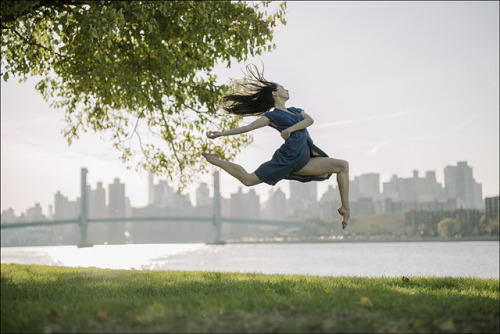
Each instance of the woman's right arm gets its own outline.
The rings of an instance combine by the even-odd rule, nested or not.
[[[221,132],[215,131],[211,131],[207,132],[207,136],[208,138],[213,139],[218,137],[223,136],[235,135],[245,133],[266,126],[270,124],[270,122],[268,118],[264,116],[263,116],[251,123],[242,127]]]

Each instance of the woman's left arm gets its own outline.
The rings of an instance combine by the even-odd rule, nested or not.
[[[310,126],[314,123],[314,121],[308,114],[303,111],[301,113],[303,120],[290,127],[286,129],[281,132],[281,136],[286,140],[293,132],[304,129]]]

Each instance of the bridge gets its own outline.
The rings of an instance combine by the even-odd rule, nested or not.
[[[213,202],[214,212],[211,217],[177,217],[173,216],[157,217],[136,217],[88,218],[87,174],[88,170],[85,168],[81,168],[81,212],[80,217],[72,219],[60,220],[52,220],[2,224],[0,226],[2,230],[8,229],[55,225],[72,224],[78,224],[80,228],[80,235],[78,247],[91,247],[94,246],[87,241],[87,231],[89,223],[144,222],[183,222],[181,221],[191,222],[212,223],[215,229],[215,240],[210,244],[223,244],[226,242],[222,239],[221,232],[221,227],[222,223],[246,224],[278,226],[302,228],[311,228],[311,225],[297,222],[270,220],[234,218],[226,218],[221,216],[221,200],[220,191],[219,172],[215,170],[214,177],[214,197]]]

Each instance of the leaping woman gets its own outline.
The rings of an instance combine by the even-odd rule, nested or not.
[[[341,200],[341,206],[337,212],[343,217],[342,228],[346,228],[350,217],[349,194],[349,165],[347,161],[331,158],[314,144],[306,128],[313,124],[313,120],[303,109],[292,107],[286,108],[285,103],[289,98],[289,92],[281,85],[266,80],[254,65],[254,70],[247,66],[248,76],[245,82],[239,83],[243,92],[225,95],[222,99],[222,109],[229,113],[241,116],[262,116],[253,122],[245,126],[225,131],[207,131],[207,137],[213,139],[223,136],[242,134],[268,125],[278,130],[285,142],[274,154],[271,160],[264,163],[252,173],[248,173],[242,166],[231,162],[221,160],[218,154],[202,153],[206,160],[210,163],[221,168],[247,186],[253,186],[264,182],[272,186],[283,179],[305,182],[327,180],[335,172]]]

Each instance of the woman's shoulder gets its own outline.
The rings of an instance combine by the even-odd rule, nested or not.
[[[263,114],[265,116],[272,116],[277,115],[275,116],[282,115],[283,110],[275,108]],[[301,108],[293,107],[287,107],[286,109],[291,112],[299,113],[299,114],[303,111],[305,111]]]
[[[293,111],[298,113],[302,113],[300,112],[304,111],[304,109],[295,107],[291,107],[287,108],[288,110]]]

